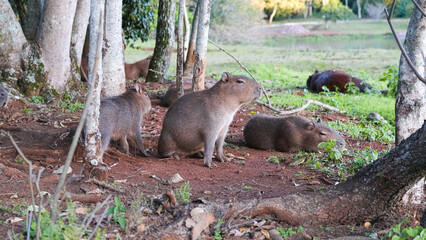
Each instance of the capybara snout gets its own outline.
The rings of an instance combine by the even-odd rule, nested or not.
[[[276,150],[284,152],[296,152],[302,150],[318,151],[318,144],[322,142],[326,142],[333,139],[336,139],[335,147],[342,151],[345,147],[345,142],[338,132],[320,122],[312,122],[300,116],[278,117],[263,115],[257,115],[248,121],[244,129],[244,136],[246,144],[250,147],[258,149],[269,150]]]

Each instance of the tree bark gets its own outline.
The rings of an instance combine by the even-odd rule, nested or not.
[[[398,144],[405,139],[422,126],[424,118],[426,120],[426,85],[418,79],[408,64],[405,58],[401,54],[400,61],[398,87],[395,106],[396,144]],[[404,46],[414,66],[423,77],[426,77],[426,19],[417,8],[414,8],[407,31]],[[424,194],[425,179],[423,178],[411,189],[406,194],[403,199],[405,203],[422,203]],[[418,3],[423,10],[426,6],[426,1],[419,1]]]
[[[87,117],[85,124],[85,161],[90,163],[95,166],[102,162],[101,155],[101,138],[99,130],[99,116],[100,98],[102,82],[102,64],[98,64],[98,68],[94,70],[95,64],[96,53],[97,37],[99,33],[103,37],[103,17],[105,2],[101,0],[99,1],[92,1],[91,7],[90,24],[90,39],[89,62],[89,72],[88,81],[95,81],[94,88],[89,90],[94,92],[92,102],[89,107]],[[102,59],[102,53],[98,56]]]
[[[358,11],[358,18],[361,19],[362,18],[361,9],[361,4],[360,0],[357,0],[356,3],[357,3]]]
[[[195,57],[195,62],[193,71],[193,82],[192,89],[195,93],[195,91],[204,90],[204,81],[206,65],[206,60],[208,37],[210,19],[211,5],[211,0],[198,0],[199,8],[199,19],[198,24],[197,37]]]
[[[278,3],[276,0],[274,3],[274,7],[273,11],[270,16],[269,19],[268,23],[271,24],[272,24],[273,20],[274,17],[277,11],[277,7]]]
[[[0,67],[0,76],[9,78],[17,80],[18,77],[22,75],[22,70],[20,65],[21,61],[21,56],[24,46],[27,42],[21,27],[14,13],[10,4],[7,0],[0,0]]]
[[[58,91],[61,92],[70,79],[71,60],[70,59],[70,44],[73,21],[77,3],[77,1],[69,0],[60,1],[50,0],[46,0],[39,31],[37,37],[37,41],[40,45],[42,57],[45,65],[45,68],[48,72],[48,80],[53,88]]]
[[[184,66],[184,76],[187,76],[192,77],[193,75],[193,69],[195,62],[195,50],[197,35],[198,22],[199,10],[199,4],[197,3],[194,14],[192,25],[191,33],[187,54],[186,60]]]
[[[28,0],[27,3],[27,10],[26,21],[24,25],[23,26],[23,30],[26,37],[28,41],[35,41],[37,36],[38,31],[41,18],[41,15],[43,7],[43,1],[39,0]]]
[[[122,26],[122,0],[106,0],[105,23],[105,28],[103,50],[103,62],[102,66],[103,72],[103,77],[101,95],[103,97],[107,97],[119,95],[124,92],[126,87],[124,67],[124,54],[123,49]]]
[[[189,43],[191,28],[189,21],[187,12],[186,5],[184,5],[183,14],[184,12],[184,24],[185,28],[184,43],[184,50],[183,48],[184,53],[183,57],[184,61],[185,61],[187,54]]]
[[[178,25],[178,31],[177,52],[177,60],[176,81],[176,88],[178,89],[177,96],[178,98],[184,95],[183,80],[183,72],[184,54],[183,33],[184,12],[185,10],[185,0],[179,0],[179,4]]]
[[[71,42],[71,46],[72,58],[75,58],[76,64],[80,69],[81,60],[87,32],[90,14],[90,1],[82,0],[78,0],[77,6],[72,29]]]
[[[426,175],[426,147],[426,120],[422,127],[383,157],[366,166],[346,181],[323,191],[289,195],[278,198],[261,200],[253,209],[252,216],[268,214],[273,214],[280,220],[292,225],[319,225],[357,223],[374,220],[386,213],[388,209],[396,205],[410,186]],[[248,206],[247,202],[241,202],[234,205],[233,210],[229,211],[225,219],[232,215],[238,210]],[[252,210],[248,208],[246,212]]]
[[[153,69],[155,71],[149,71],[145,81],[150,82],[157,82],[161,81],[167,77],[167,73],[173,48],[175,15],[176,10],[175,1],[171,0],[159,0],[158,16],[157,29],[156,42],[154,51],[152,59],[150,62],[149,69]]]

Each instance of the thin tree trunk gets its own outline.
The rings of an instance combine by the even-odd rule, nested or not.
[[[273,11],[270,16],[269,19],[268,23],[271,24],[272,24],[273,20],[274,17],[277,11],[277,6],[278,4],[276,0],[274,3],[274,7]]]
[[[287,195],[282,197],[262,200],[253,209],[252,216],[270,214],[291,225],[319,225],[357,223],[375,220],[387,212],[389,208],[396,206],[400,201],[406,190],[426,174],[426,147],[426,120],[421,128],[392,150],[388,154],[363,168],[346,181],[323,191],[311,192],[304,194]],[[226,219],[238,210],[248,206],[247,202],[242,202],[234,205],[234,209],[227,214]]]
[[[2,76],[4,76],[3,71],[7,71],[8,74],[15,72],[12,77],[18,77],[22,74],[22,70],[20,65],[21,61],[21,52],[24,46],[27,42],[20,25],[13,11],[11,6],[7,0],[0,0],[0,66],[0,72]]]
[[[178,89],[177,96],[178,98],[184,95],[183,80],[183,67],[184,59],[183,28],[184,17],[185,5],[185,0],[179,0],[179,4],[178,25],[178,31],[177,52],[177,61],[176,82],[176,88]]]
[[[43,7],[43,2],[40,0],[28,0],[27,3],[27,9],[26,22],[23,26],[23,30],[26,37],[28,41],[35,41],[37,36],[37,33],[39,28],[39,24],[41,20],[41,15]]]
[[[170,62],[170,60],[173,48],[174,34],[174,28],[176,7],[175,1],[171,0],[159,0],[158,16],[157,29],[156,42],[153,56],[150,62],[149,69],[153,69],[155,71],[149,71],[145,81],[149,82],[158,82],[166,78]]]
[[[185,28],[184,43],[184,50],[183,48],[184,54],[183,58],[185,62],[185,60],[187,56],[187,54],[189,43],[190,35],[191,31],[191,27],[189,21],[187,12],[186,5],[184,5],[184,10],[183,8],[184,16],[184,24]]]
[[[101,155],[101,138],[99,130],[99,114],[100,100],[102,81],[102,64],[98,64],[98,69],[94,69],[96,52],[97,37],[99,33],[103,37],[103,17],[105,2],[101,0],[99,1],[92,1],[91,7],[90,26],[90,39],[89,62],[89,77],[88,81],[95,81],[94,88],[89,90],[94,91],[92,102],[90,106],[85,124],[85,161],[90,163],[95,166],[102,162]],[[96,71],[96,78],[92,77]],[[101,25],[99,23],[101,17]]]
[[[48,72],[48,80],[53,88],[61,92],[70,79],[71,62],[70,59],[70,44],[73,21],[77,3],[77,1],[70,0],[62,1],[49,0],[46,1],[39,31],[37,37],[37,41],[40,45],[42,57],[45,65],[45,68]]]
[[[88,27],[88,23],[90,15],[90,1],[82,0],[78,0],[77,5],[76,12],[74,18],[71,39],[71,49],[72,69],[72,73],[76,79],[80,79],[80,72],[83,49],[85,43],[86,35]]]
[[[426,120],[426,85],[418,79],[408,64],[405,58],[401,54],[400,61],[398,87],[395,108],[396,143],[399,144],[405,139],[422,126],[424,118]],[[414,8],[407,31],[405,40],[404,47],[415,67],[423,77],[426,77],[426,20],[417,8]],[[412,189],[410,189],[404,197],[404,202],[418,203],[423,201],[425,180],[423,177]],[[426,6],[426,1],[419,1],[418,3],[423,10]]]
[[[195,62],[194,66],[193,79],[192,89],[195,93],[195,91],[204,90],[204,81],[206,65],[207,46],[208,40],[209,25],[210,21],[211,1],[209,0],[198,0],[199,8],[199,17],[197,35],[197,39],[195,57]]]
[[[103,51],[103,75],[102,88],[101,92],[103,97],[115,96],[123,93],[126,87],[124,67],[124,54],[123,49],[122,26],[122,1],[118,0],[106,0],[105,29]]]
[[[357,0],[356,3],[357,3],[358,11],[358,18],[361,19],[362,18],[361,9],[361,4],[360,0]]]
[[[192,25],[191,34],[188,48],[187,55],[184,67],[184,76],[192,77],[193,75],[193,69],[195,62],[195,50],[197,35],[198,22],[199,10],[199,4],[197,3],[194,14]]]

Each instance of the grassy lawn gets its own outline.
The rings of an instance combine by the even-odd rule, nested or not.
[[[384,34],[389,32],[389,27],[386,22],[350,22],[348,23],[338,23],[330,24],[329,30],[344,34],[337,36],[315,36],[302,38],[294,36],[289,36],[266,38],[256,44],[221,45],[225,49],[249,69],[270,93],[271,100],[275,106],[285,109],[290,106],[298,107],[304,104],[303,99],[315,99],[339,108],[345,109],[348,115],[354,116],[362,120],[371,112],[377,112],[393,125],[395,116],[394,112],[395,98],[377,93],[371,94],[320,95],[306,92],[304,97],[292,93],[298,85],[305,85],[308,77],[317,69],[321,71],[329,69],[335,69],[345,71],[352,75],[368,82],[377,90],[386,89],[386,83],[378,80],[387,71],[386,66],[391,65],[399,66],[400,51],[395,47],[388,49],[377,47],[373,44],[369,48],[359,49],[311,49],[309,43],[315,44],[330,41],[349,42],[355,39],[364,39],[365,37],[382,38]],[[235,74],[246,74],[234,60],[214,46],[209,44],[208,49],[206,74],[218,78],[225,71]],[[151,40],[145,43],[135,42],[141,49],[126,48],[126,61],[132,62],[143,58],[152,53],[155,41]],[[306,42],[306,48],[296,50],[289,45],[282,45],[285,41]],[[408,21],[394,22],[398,32],[403,32],[407,28]],[[169,74],[174,76],[176,63],[176,54],[173,54]],[[317,108],[312,106],[307,109]]]

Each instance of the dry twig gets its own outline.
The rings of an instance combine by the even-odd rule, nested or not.
[[[120,193],[124,193],[124,191],[112,186],[102,182],[94,178],[90,179],[86,182],[92,182],[98,185],[103,187]]]
[[[89,225],[92,221],[96,213],[102,208],[103,208],[110,199],[111,197],[111,195],[108,195],[106,199],[101,203],[98,203],[93,211],[88,215],[87,214],[83,221],[81,226],[84,227],[82,233],[84,233],[86,232]],[[102,219],[101,218],[98,222],[102,221]],[[108,209],[108,208],[109,207],[105,208]]]
[[[339,110],[339,109],[326,104],[320,102],[315,100],[305,99],[303,100],[306,101],[306,104],[299,108],[287,111],[283,111],[272,107],[273,106],[268,105],[265,103],[258,101],[257,102],[257,103],[269,108],[274,111],[280,114],[281,115],[288,115],[303,111],[305,109],[311,104],[314,104],[329,110],[334,111],[341,113],[345,113],[345,110]]]
[[[390,12],[387,11],[387,8],[384,8],[384,11],[387,17],[387,20],[397,44],[401,51],[408,64],[420,81],[421,81],[426,84],[426,79],[421,76],[412,62],[404,48],[401,43],[398,36],[397,35],[393,25],[391,21],[392,14],[395,7],[396,0],[393,0]],[[420,6],[413,0],[412,0],[415,5],[422,14],[426,17],[425,13],[421,10]]]

